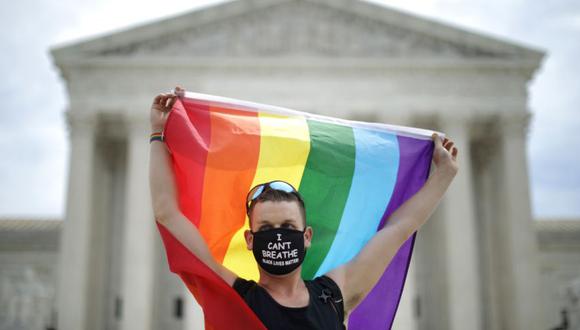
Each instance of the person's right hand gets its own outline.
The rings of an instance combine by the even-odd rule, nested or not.
[[[160,132],[164,129],[168,114],[177,99],[177,97],[183,95],[185,90],[177,85],[173,93],[163,93],[159,94],[154,98],[153,103],[151,107],[150,114],[150,121],[152,132]]]

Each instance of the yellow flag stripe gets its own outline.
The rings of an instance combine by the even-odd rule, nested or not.
[[[310,137],[307,123],[304,117],[291,117],[260,113],[259,118],[261,139],[258,163],[252,187],[258,184],[274,180],[282,180],[292,184],[297,190],[300,184],[310,149]],[[259,280],[259,275],[257,265],[251,251],[247,249],[244,233],[249,227],[249,221],[247,217],[245,225],[237,231],[230,242],[223,264],[239,276],[246,279]]]

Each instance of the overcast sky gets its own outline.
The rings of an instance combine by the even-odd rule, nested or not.
[[[0,14],[1,69],[0,92],[1,101],[0,126],[3,137],[0,141],[0,217],[41,217],[60,218],[64,215],[69,147],[63,113],[66,107],[67,98],[63,82],[49,57],[49,47],[113,31],[117,29],[180,13],[220,1],[212,0],[196,1],[174,0],[154,1],[120,0],[57,1],[41,0],[22,0],[5,3]],[[535,218],[580,217],[580,118],[578,114],[580,97],[580,1],[572,0],[535,1],[501,0],[400,0],[390,1],[372,0],[379,3],[449,24],[539,48],[548,52],[543,65],[529,87],[530,97],[529,104],[533,117],[528,137],[528,155],[533,211]]]

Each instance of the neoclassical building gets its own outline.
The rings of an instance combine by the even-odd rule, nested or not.
[[[460,172],[432,220],[419,233],[412,266],[395,326],[404,329],[543,329],[547,327],[541,311],[538,246],[531,215],[526,150],[529,116],[527,86],[540,66],[544,53],[535,49],[417,17],[363,1],[347,0],[236,0],[51,50],[54,60],[66,84],[69,96],[68,117],[71,147],[67,205],[61,243],[57,309],[58,329],[182,329],[182,318],[192,328],[200,327],[201,314],[174,275],[169,274],[152,216],[147,183],[148,135],[148,110],[154,94],[180,84],[193,91],[238,98],[337,117],[421,127],[443,131],[455,140],[460,149]],[[181,318],[166,318],[171,312]]]

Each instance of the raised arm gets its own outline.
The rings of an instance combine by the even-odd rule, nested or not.
[[[402,244],[427,221],[437,206],[458,171],[458,167],[456,159],[458,151],[451,140],[446,139],[442,142],[439,136],[433,134],[433,139],[435,143],[433,158],[436,168],[423,187],[395,211],[389,218],[385,225],[350,262],[338,267],[327,274],[338,284],[342,291],[345,302],[345,312],[351,311],[362,300],[374,286]]]
[[[170,156],[165,144],[159,141],[153,141],[150,147],[150,185],[153,208],[156,221],[163,225],[171,234],[230,285],[234,282],[237,276],[226,268],[215,261],[206,243],[196,227],[182,214],[178,207],[175,183],[171,163]],[[154,133],[163,131],[168,114],[176,100],[176,94],[169,93],[156,95],[150,111],[151,128]],[[176,87],[177,92],[183,91]]]

